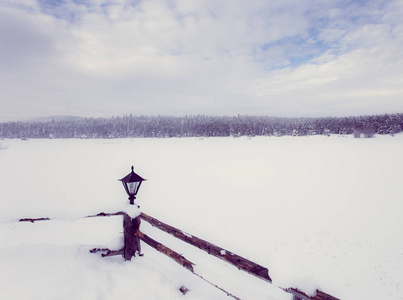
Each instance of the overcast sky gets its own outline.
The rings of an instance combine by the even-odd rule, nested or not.
[[[403,113],[403,0],[264,0],[61,0],[0,0],[0,121],[19,120],[52,115],[71,115],[91,117],[105,117],[126,115],[192,115],[196,114],[219,115],[324,116],[342,116],[391,113]]]

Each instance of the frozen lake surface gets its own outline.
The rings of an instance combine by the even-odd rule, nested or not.
[[[295,287],[309,293],[319,289],[341,299],[403,299],[403,155],[403,134],[393,136],[377,136],[371,139],[355,139],[351,136],[339,136],[227,138],[118,139],[106,140],[3,140],[0,152],[0,293],[4,299],[157,299],[228,299],[227,295],[193,275],[147,245],[143,245],[144,256],[125,263],[121,257],[102,258],[87,251],[95,247],[121,248],[122,242],[121,217],[86,219],[82,217],[101,212],[115,212],[123,209],[129,202],[119,179],[128,174],[133,164],[137,173],[148,180],[142,184],[136,201],[144,212],[180,229],[218,245],[268,268],[274,285],[263,282],[162,233],[142,222],[141,230],[197,263],[197,268],[206,278],[242,299],[292,299],[276,287]],[[17,219],[47,217],[55,220],[32,223],[18,223]],[[184,296],[178,290],[183,284],[191,290]]]

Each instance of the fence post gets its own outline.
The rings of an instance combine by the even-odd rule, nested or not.
[[[140,240],[139,238],[135,233],[138,229],[139,231],[140,223],[141,222],[139,217],[132,219],[128,214],[124,213],[123,225],[124,229],[124,241],[123,256],[126,261],[131,259],[134,256],[136,256],[136,252],[140,255],[141,255]]]

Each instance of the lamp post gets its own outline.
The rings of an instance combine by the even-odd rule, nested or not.
[[[121,179],[120,180],[122,183],[129,197],[130,203],[132,205],[134,205],[134,200],[140,187],[142,182],[146,180],[134,172],[134,168],[132,165],[131,169],[132,171],[128,175]]]
[[[140,241],[139,237],[134,233],[139,229],[140,223],[140,219],[138,216],[134,218],[125,213],[123,218],[124,236],[124,241],[123,256],[125,260],[131,260],[132,257],[135,256],[136,252],[141,256],[141,252]],[[130,203],[132,205],[134,205],[134,200],[140,187],[142,182],[146,180],[134,172],[134,168],[132,165],[131,169],[131,173],[121,179],[120,179],[129,197]]]

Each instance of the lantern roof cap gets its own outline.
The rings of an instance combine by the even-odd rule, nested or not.
[[[128,183],[131,182],[139,182],[147,180],[143,178],[136,173],[134,172],[134,168],[132,165],[131,169],[132,169],[131,173],[121,179],[120,180],[120,181]]]

